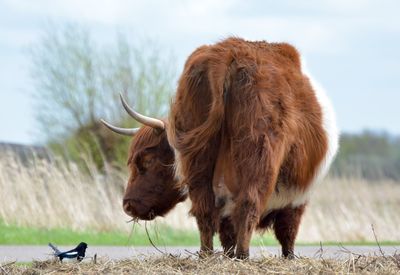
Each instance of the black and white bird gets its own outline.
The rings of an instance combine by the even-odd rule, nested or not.
[[[60,251],[57,247],[50,243],[48,244],[54,251],[54,255],[60,259],[61,262],[64,258],[71,259],[77,259],[78,261],[82,261],[85,256],[86,248],[87,250],[87,245],[85,242],[81,242],[77,247],[71,250],[63,252]]]

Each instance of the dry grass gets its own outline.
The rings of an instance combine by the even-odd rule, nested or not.
[[[293,260],[288,260],[277,257],[268,257],[246,261],[240,261],[228,259],[220,255],[213,256],[205,259],[199,259],[195,257],[179,257],[175,256],[153,257],[141,257],[128,260],[116,261],[102,259],[96,263],[92,262],[72,263],[67,264],[56,261],[33,262],[32,266],[22,266],[12,263],[1,266],[0,273],[11,274],[122,274],[276,274],[386,274],[399,274],[400,270],[400,255],[396,254],[391,256],[365,256],[350,254],[347,259],[321,259],[300,258]]]
[[[86,167],[89,173],[82,173],[75,164],[58,161],[51,164],[45,161],[35,160],[29,168],[24,166],[11,154],[0,156],[0,219],[7,223],[29,226],[51,228],[71,228],[77,230],[92,229],[104,231],[110,230],[131,231],[131,225],[125,222],[130,219],[122,211],[121,200],[127,174],[112,170],[105,176],[101,175],[88,160]],[[317,187],[305,215],[298,238],[299,241],[375,241],[371,229],[372,223],[380,240],[400,241],[400,231],[397,226],[400,222],[400,183],[384,182],[368,183],[360,180],[334,179],[328,179]],[[197,230],[194,219],[187,216],[190,201],[180,205],[165,219],[158,219],[157,224],[163,223],[176,228],[183,229]]]
[[[34,159],[30,167],[24,167],[13,154],[7,154],[0,159],[0,207],[0,217],[4,222],[24,226],[31,226],[49,228],[61,228],[65,227],[80,230],[89,228],[99,230],[110,230],[127,229],[123,221],[128,219],[121,210],[121,196],[123,188],[122,176],[114,173],[104,177],[99,174],[93,165],[88,165],[90,173],[86,174],[82,173],[74,163],[66,163],[60,160],[50,164],[46,161]]]
[[[376,182],[367,182],[362,180],[348,179],[328,179],[318,185],[312,197],[301,226],[298,239],[302,241],[333,241],[337,242],[354,241],[374,241],[374,235],[371,229],[371,225],[374,226],[376,233],[380,240],[400,241],[400,231],[398,227],[400,223],[400,183],[386,181]]]
[[[130,232],[133,224],[127,223],[131,218],[122,211],[122,197],[127,177],[127,173],[109,169],[107,175],[102,175],[91,161],[87,159],[85,167],[78,167],[75,163],[56,160],[52,163],[44,160],[32,159],[31,165],[25,167],[13,152],[7,152],[0,157],[0,219],[6,223],[11,224],[44,228],[70,228],[74,230],[120,231]],[[155,223],[177,226],[182,229],[196,229],[194,220],[189,218],[187,213],[188,203],[178,205],[173,212],[164,219],[157,219]],[[84,174],[80,168],[83,168],[89,172]]]

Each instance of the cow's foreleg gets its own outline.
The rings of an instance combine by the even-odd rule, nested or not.
[[[191,213],[196,219],[200,234],[201,247],[200,248],[200,255],[204,256],[212,253],[213,249],[213,236],[217,230],[218,212],[215,203],[215,197],[212,185],[213,176],[218,150],[219,139],[216,138],[210,141],[209,148],[205,149],[194,156],[190,158],[189,165],[187,168],[189,194],[192,204]]]
[[[216,230],[216,211],[214,205],[214,196],[211,184],[204,183],[202,184],[192,185],[189,189],[189,195],[192,201],[192,208],[190,212],[196,219],[200,235],[201,246],[200,249],[200,256],[206,256],[213,253],[213,236]]]
[[[274,230],[276,236],[282,247],[282,252],[283,256],[290,259],[294,259],[294,245],[295,241],[298,231],[301,219],[305,209],[305,205],[303,205],[293,208],[285,208],[279,211],[275,217]]]

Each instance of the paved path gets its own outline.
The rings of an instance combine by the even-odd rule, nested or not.
[[[51,258],[51,249],[47,246],[4,246],[0,245],[0,263],[11,262],[9,261],[29,262],[33,260],[43,260]],[[156,256],[161,256],[162,254],[152,247],[125,247],[103,246],[89,246],[86,252],[86,256],[92,256],[96,253],[98,257],[106,257],[114,260],[151,255]],[[347,246],[343,247],[335,246],[325,246],[323,249],[323,258],[339,258],[348,257],[349,253],[343,250],[347,250],[359,254],[373,254],[382,255],[377,246]],[[252,257],[280,255],[280,247],[276,246],[268,246],[266,247],[251,247],[251,253]],[[191,255],[197,251],[198,247],[159,247],[160,250],[176,255],[187,256]],[[317,257],[321,255],[319,246],[296,246],[296,256]],[[400,246],[382,246],[383,252],[388,255],[394,254],[397,250],[400,254]],[[59,246],[60,250],[70,250],[73,246]]]

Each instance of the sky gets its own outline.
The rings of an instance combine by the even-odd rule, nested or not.
[[[35,144],[44,142],[35,137],[35,120],[31,94],[34,88],[29,69],[31,65],[28,50],[40,37],[48,21],[60,24],[76,23],[88,27],[99,41],[115,41],[115,33],[121,30],[140,37],[150,37],[177,56],[177,71],[180,72],[187,56],[200,45],[213,43],[232,35],[251,40],[266,40],[272,42],[288,42],[296,46],[307,62],[307,67],[315,79],[322,84],[332,101],[337,115],[338,125],[342,132],[360,132],[367,129],[400,135],[400,28],[400,1],[374,0],[339,0],[267,1],[213,0],[191,1],[176,0],[164,1],[139,1],[117,0],[110,1],[90,0],[34,0],[0,0],[0,142]]]

